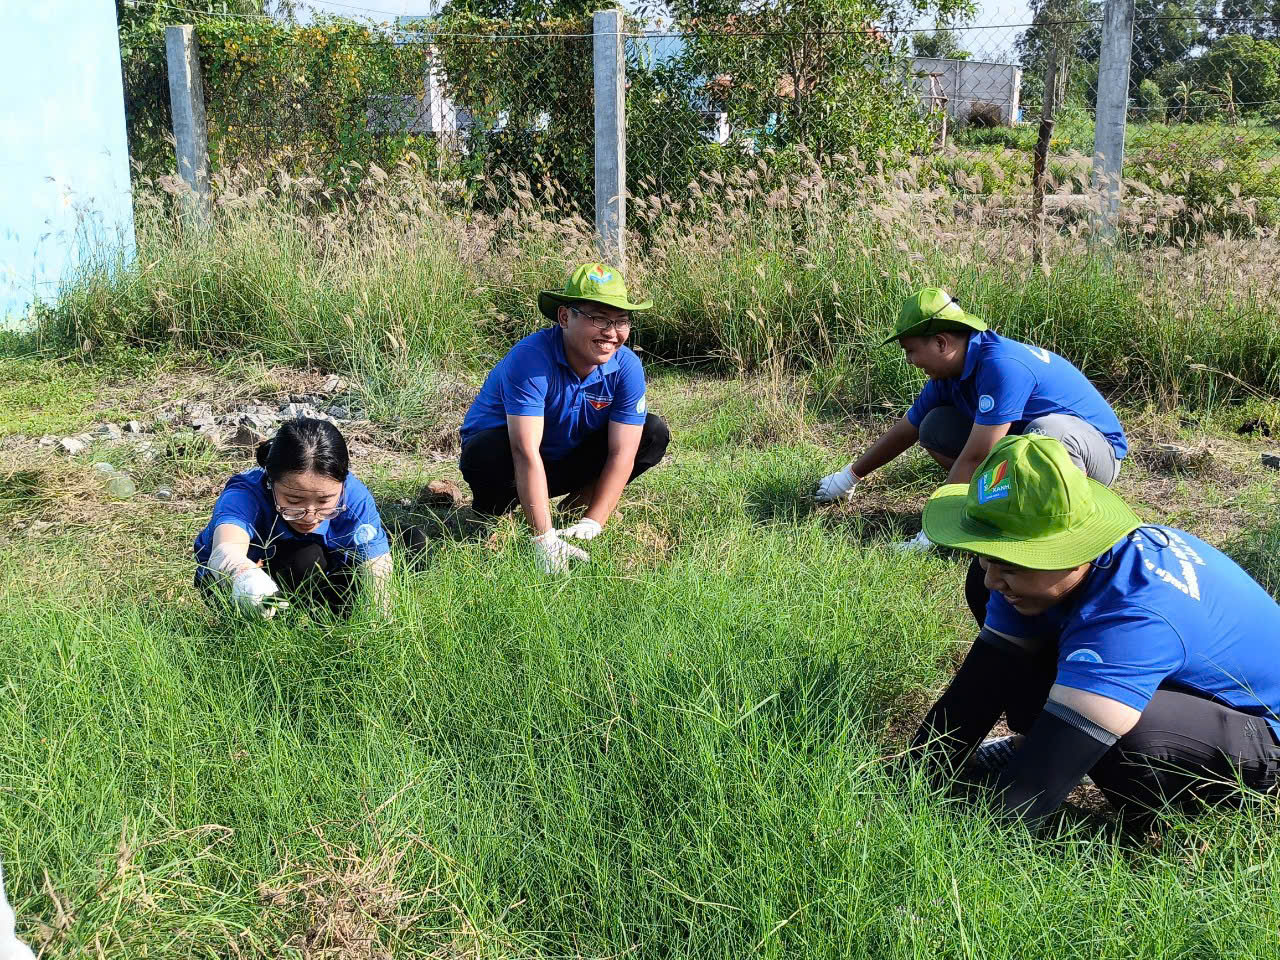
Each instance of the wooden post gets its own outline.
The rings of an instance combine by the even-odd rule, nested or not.
[[[625,79],[623,49],[623,14],[620,9],[596,12],[593,16],[593,47],[595,114],[595,212],[597,237],[602,260],[625,270],[625,197],[626,193],[625,132]]]
[[[1050,49],[1045,75],[1042,114],[1033,162],[1033,214],[1034,224],[1033,261],[1038,264],[1043,261],[1043,224],[1044,196],[1047,162],[1054,122],[1058,89],[1057,78],[1060,51],[1055,47]]]
[[[1097,225],[1104,236],[1114,235],[1121,198],[1131,52],[1135,13],[1135,0],[1106,0],[1099,67],[1095,129],[1095,152],[1092,188],[1100,194],[1100,221]]]
[[[192,222],[201,229],[209,224],[211,211],[211,199],[206,116],[198,52],[198,43],[191,25],[167,26],[165,32],[169,87],[178,176],[191,188],[185,206]]]

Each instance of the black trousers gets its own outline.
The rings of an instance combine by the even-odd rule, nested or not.
[[[482,515],[497,516],[513,510],[519,502],[515,481],[515,469],[508,430],[505,426],[476,433],[462,447],[459,464],[461,473],[473,492],[473,509]],[[573,492],[595,482],[601,476],[608,454],[607,427],[589,435],[586,440],[561,460],[544,460],[549,493],[552,498]],[[659,462],[665,454],[670,438],[668,427],[656,414],[649,413],[646,418],[629,483]]]
[[[357,585],[357,573],[343,558],[327,550],[320,544],[289,539],[272,542],[263,563],[264,570],[276,583],[291,602],[324,606],[337,615],[346,616],[350,611]],[[196,577],[196,584],[207,598],[212,598],[212,575]],[[220,601],[225,603],[226,592],[220,594]]]
[[[1142,819],[1165,801],[1189,811],[1204,803],[1214,803],[1240,797],[1237,784],[1262,792],[1274,789],[1280,777],[1280,744],[1265,720],[1201,696],[1173,688],[1160,687],[1145,709],[1135,727],[1118,740],[1089,773],[1112,805],[1128,816]],[[1004,713],[1010,730],[1027,734],[1042,710],[1057,674],[1057,650],[1052,646],[1031,657],[1022,651],[1006,650],[1000,642],[1002,676],[990,688],[983,708]]]

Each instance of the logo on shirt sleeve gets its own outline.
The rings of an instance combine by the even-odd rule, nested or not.
[[[1103,661],[1100,655],[1094,650],[1085,648],[1081,648],[1074,651],[1065,658],[1067,662],[1084,662],[1101,664]]]
[[[1008,461],[1002,461],[1001,463],[980,476],[978,481],[977,494],[979,504],[985,504],[994,500],[1006,498],[1010,495],[1010,479],[1008,475]]]
[[[644,414],[646,411],[646,399],[644,395],[636,402],[635,410],[637,414]]]
[[[990,395],[985,394],[979,397],[978,406],[979,413],[987,413],[994,409],[995,403],[994,398]]]
[[[369,544],[377,538],[378,534],[377,528],[371,524],[366,523],[358,526],[353,535],[353,539],[356,544],[361,546]]]

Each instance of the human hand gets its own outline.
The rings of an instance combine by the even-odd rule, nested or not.
[[[908,541],[902,542],[896,542],[891,544],[892,548],[900,552],[921,552],[930,550],[935,546],[928,538],[922,529],[915,537]]]
[[[278,610],[285,608],[289,604],[279,594],[279,587],[271,577],[257,565],[240,570],[233,578],[231,597],[234,604],[242,613],[259,616],[264,619],[271,619]]]
[[[822,478],[818,485],[814,498],[817,503],[829,503],[842,498],[850,498],[860,478],[852,472],[852,463],[841,470]]]
[[[562,540],[554,528],[545,533],[532,538],[543,571],[547,573],[558,573],[567,571],[571,559],[585,561],[589,561],[589,556],[585,551]]]
[[[560,530],[558,535],[562,538],[569,538],[585,540],[592,540],[602,532],[602,524],[589,517],[583,517],[581,520],[567,528]]]

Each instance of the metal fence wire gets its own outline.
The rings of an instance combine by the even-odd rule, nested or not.
[[[624,38],[627,188],[634,195],[677,192],[699,177],[800,150],[852,175],[875,162],[932,156],[941,179],[964,192],[1020,191],[1029,182],[1042,119],[1052,119],[1047,173],[1052,185],[1081,191],[1091,175],[1103,5],[1093,0],[1049,0],[1030,22],[963,24],[884,30],[862,24],[844,29],[802,20],[782,25],[741,16],[722,22],[650,28],[629,21]],[[233,21],[200,27],[210,149],[213,168],[274,165],[326,175],[373,163],[386,167],[412,151],[442,178],[500,205],[518,193],[555,202],[582,214],[590,210],[594,187],[592,27],[585,18],[536,29],[488,21],[464,33],[435,22],[407,29],[244,29]],[[1251,217],[1274,224],[1280,216],[1280,16],[1191,15],[1144,0],[1137,6],[1130,63],[1125,178],[1199,203],[1226,196],[1252,204]]]

